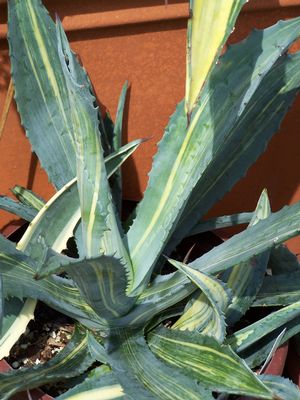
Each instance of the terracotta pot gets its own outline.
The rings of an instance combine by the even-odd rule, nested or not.
[[[291,341],[291,345],[288,353],[285,371],[286,376],[291,379],[294,383],[300,387],[300,354],[299,339],[297,343],[296,342],[294,337]]]
[[[285,367],[289,346],[289,342],[286,342],[286,343],[279,347],[276,351],[272,359],[264,372],[264,374],[274,375],[281,376]],[[245,397],[241,397],[237,400],[260,400],[252,397],[243,396]]]

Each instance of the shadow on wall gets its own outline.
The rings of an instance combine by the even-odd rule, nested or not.
[[[294,106],[280,132],[271,142],[268,148],[268,153],[261,157],[256,166],[252,167],[241,183],[235,186],[231,195],[226,196],[220,204],[211,211],[215,214],[231,213],[253,209],[261,191],[265,186],[268,188],[274,210],[291,201],[294,197],[298,187],[299,177],[296,169],[291,169],[295,162],[299,145],[299,141],[296,127],[300,125],[300,118]],[[129,72],[127,76],[134,77],[132,99],[131,103],[127,100],[124,118],[124,143],[132,139],[133,126],[138,137],[142,137],[154,135],[154,139],[143,145],[145,152],[153,153],[154,143],[159,140],[157,133],[163,132],[162,119],[161,114],[157,115],[154,128],[151,111],[153,107],[157,110],[160,97],[166,94],[168,88],[163,87],[161,92],[157,92],[157,87],[142,86],[141,78],[134,70],[142,59],[143,55],[137,54],[132,61],[132,50],[122,53],[123,60],[122,69]],[[184,51],[186,19],[182,18],[176,20],[160,21],[143,24],[136,24],[68,32],[68,37],[75,49],[78,41],[78,50],[86,51],[85,58],[89,52],[84,48],[90,41],[99,40],[112,47],[110,57],[110,63],[112,63],[114,50],[114,46],[122,41],[124,47],[127,42],[123,37],[132,37],[136,36],[136,40],[143,40],[143,35],[153,32],[162,32],[174,34],[180,30],[182,54]],[[48,0],[43,2],[52,10],[56,10],[61,19],[76,14],[79,8],[81,14],[130,10],[166,4],[164,0],[117,0],[113,2],[94,0],[83,2],[79,0],[67,0],[63,2],[55,0]],[[280,5],[280,1],[270,0],[252,0],[249,5],[256,3],[258,7],[274,7],[266,12],[253,11],[241,14],[235,33],[230,41],[242,40],[255,25],[260,28],[270,25],[280,19],[293,17],[299,15],[299,8],[288,7],[284,8],[274,8]],[[148,76],[151,74],[151,68],[163,68],[164,75],[169,72],[173,74],[169,81],[174,83],[173,92],[167,92],[174,102],[173,111],[177,101],[182,97],[184,81],[180,87],[173,66],[156,63],[154,53],[153,60],[153,65],[143,65]],[[7,66],[8,56],[2,51],[6,45],[3,39],[0,43],[0,90],[8,87],[9,71]],[[136,162],[131,159],[127,162],[129,172],[126,173],[127,184],[133,186],[140,196],[139,190],[140,182],[136,172]],[[32,155],[27,181],[30,188],[34,184],[37,165],[36,158]],[[137,102],[143,103],[143,118],[149,119],[149,130],[141,115],[136,113],[136,106]],[[113,82],[117,80],[122,80],[117,90],[121,89],[124,74],[119,70],[118,75],[105,77]],[[218,113],[218,102],[211,101],[212,122]],[[134,128],[136,117],[140,118],[140,126],[145,126],[147,130]],[[143,46],[148,54],[156,48],[148,43]],[[219,147],[226,144],[215,142],[211,151],[217,152]],[[183,4],[183,0],[167,0],[170,5]],[[96,87],[97,92],[100,98],[108,98],[107,93],[104,97],[100,87]],[[6,22],[6,13],[0,12],[0,23]],[[174,64],[172,57],[179,57],[174,53],[169,55],[170,64]],[[116,100],[118,95],[115,88],[111,96]],[[116,74],[110,64],[110,75]],[[168,43],[163,42],[164,47],[168,52]],[[101,70],[91,73],[100,76]],[[141,92],[136,91],[137,86],[142,87]],[[185,70],[182,62],[181,76]],[[147,103],[150,97],[151,92],[152,104]],[[129,107],[131,118],[129,122]],[[143,170],[142,175],[148,172]],[[162,112],[166,111],[160,106]],[[101,58],[101,53],[96,55]],[[213,129],[218,130],[214,125]],[[110,38],[115,39],[110,42]],[[300,104],[298,100],[296,106]],[[147,94],[145,88],[149,91]]]

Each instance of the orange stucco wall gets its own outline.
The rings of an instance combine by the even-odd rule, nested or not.
[[[127,164],[124,172],[125,188],[124,193],[126,198],[136,200],[140,198],[147,182],[147,176],[156,147],[156,143],[162,135],[166,124],[177,103],[184,96],[185,72],[185,43],[187,12],[187,3],[181,0],[169,0],[166,7],[164,0],[116,0],[112,2],[108,0],[91,0],[87,2],[67,0],[63,1],[49,0],[44,2],[52,12],[57,11],[68,34],[72,47],[80,56],[91,78],[99,97],[114,116],[120,90],[126,78],[132,83],[126,108],[124,136],[124,142],[141,137],[150,138]],[[299,136],[300,116],[299,110],[300,100],[298,99],[285,120],[279,132],[272,140],[267,151],[249,171],[246,177],[211,211],[210,215],[230,213],[253,209],[262,189],[267,186],[274,211],[284,205],[300,200],[299,171],[300,140]],[[54,192],[44,173],[30,152],[30,148],[19,122],[19,118],[13,105],[10,112],[6,127],[0,143],[0,192],[8,195],[10,187],[17,183],[29,187],[47,199]],[[242,14],[230,42],[235,42],[246,36],[253,27],[262,28],[275,23],[278,19],[289,18],[300,15],[300,0],[252,0]],[[3,104],[6,90],[9,82],[9,68],[7,44],[5,39],[6,25],[6,5],[0,5],[0,111]],[[0,228],[12,219],[11,215],[1,212]],[[300,240],[296,239],[291,242],[293,251],[300,252]]]

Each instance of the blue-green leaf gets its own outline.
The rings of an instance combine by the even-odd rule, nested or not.
[[[0,196],[0,209],[4,210],[18,216],[28,222],[32,221],[35,216],[36,216],[37,212],[35,209],[27,205],[17,202],[10,198],[6,196]]]
[[[197,332],[181,331],[176,331],[164,328],[162,328],[149,335],[149,345],[154,354],[169,365],[176,367],[182,373],[197,380],[201,385],[213,391],[257,396],[261,398],[272,398],[269,390],[261,383],[257,377],[246,365],[243,360],[234,353],[229,346],[220,345],[214,338],[201,335]]]
[[[300,87],[299,56],[282,56],[282,52],[300,35],[298,18],[254,34],[245,42],[227,52],[214,69],[201,93],[201,97],[191,116],[188,127],[182,102],[178,107],[170,121],[155,157],[147,189],[137,211],[136,218],[128,233],[128,242],[135,273],[134,285],[129,289],[139,291],[148,284],[152,269],[174,230],[178,225],[178,230],[167,253],[184,237],[209,208],[240,178],[263,150],[267,142],[276,131],[284,115]]]
[[[261,374],[260,379],[268,388],[272,390],[275,395],[280,399],[289,400],[300,400],[300,392],[298,387],[290,381],[289,380],[279,376],[269,375],[262,375]]]
[[[71,105],[71,116],[72,124],[71,128],[75,139],[76,147],[77,183],[80,203],[83,239],[84,246],[87,257],[95,257],[102,253],[109,255],[114,254],[121,259],[130,279],[132,279],[131,263],[122,236],[119,223],[114,208],[106,171],[101,143],[99,138],[97,110],[94,106],[94,98],[84,80],[85,75],[83,70],[78,69],[74,55],[71,51],[61,24],[57,20],[57,29],[58,51],[67,85],[69,101]]]
[[[75,143],[71,128],[70,105],[64,76],[60,64],[56,42],[55,25],[40,0],[27,0],[21,1],[13,0],[8,3],[9,42],[12,68],[12,77],[15,89],[15,98],[22,123],[30,140],[32,147],[46,171],[52,183],[59,189],[76,176]],[[85,82],[89,86],[89,81],[86,75]]]
[[[209,335],[215,337],[220,343],[224,340],[226,329],[224,313],[231,301],[231,293],[224,283],[215,278],[195,270],[182,263],[169,259],[169,262],[186,275],[201,290],[201,294],[196,298],[192,304],[172,327],[174,329],[187,330],[196,330],[205,335]]]
[[[287,206],[265,219],[230,238],[227,241],[216,247],[201,257],[189,264],[191,267],[200,271],[212,274],[222,271],[247,260],[285,241],[294,236],[298,235],[300,231],[300,202],[291,206]]]
[[[228,325],[232,325],[240,319],[250,307],[254,300],[262,284],[267,268],[270,251],[267,251],[252,258],[248,261],[237,265],[223,274],[222,280],[226,281],[228,287],[232,290],[233,298],[231,303],[226,310],[226,321]],[[261,195],[255,211],[248,227],[253,226],[270,215],[270,205],[266,190],[264,190]]]
[[[90,355],[88,345],[88,338],[90,334],[86,330],[82,329],[76,329],[69,343],[64,348],[64,349],[49,361],[44,364],[35,366],[29,369],[25,368],[0,374],[1,387],[0,388],[0,397],[4,400],[11,398],[12,395],[20,391],[34,388],[47,383],[54,382],[60,379],[64,379],[72,377],[84,372],[94,361],[93,357]]]
[[[181,373],[175,368],[164,363],[156,358],[149,348],[146,342],[142,332],[137,332],[126,330],[121,330],[114,336],[109,337],[106,344],[109,362],[116,378],[120,383],[126,394],[134,398],[144,399],[179,400],[213,400],[212,394],[201,386],[196,384],[195,380]]]
[[[271,276],[266,276],[263,282],[263,284],[257,296],[253,306],[283,306],[292,304],[300,299],[300,269],[299,271],[291,272],[290,273]]]

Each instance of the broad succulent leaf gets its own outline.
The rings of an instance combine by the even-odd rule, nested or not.
[[[247,364],[250,368],[256,368],[262,365],[265,361],[275,345],[279,335],[284,331],[284,335],[280,340],[280,345],[286,342],[291,338],[298,334],[300,330],[300,317],[298,316],[290,321],[279,327],[274,330],[265,336],[258,339],[258,341],[249,346],[244,350],[238,352],[239,356],[244,359]]]
[[[168,247],[172,250],[177,243],[188,234],[193,227],[217,201],[221,199],[246,172],[250,166],[264,150],[272,135],[277,132],[281,122],[298,90],[290,90],[295,85],[299,87],[299,76],[296,70],[289,70],[290,61],[285,55],[285,51],[300,34],[299,23],[299,18],[287,21],[280,21],[275,25],[264,30],[256,30],[244,41],[229,48],[225,55],[221,57],[210,76],[202,96],[206,90],[211,92],[207,107],[207,115],[202,112],[201,118],[203,122],[201,130],[211,132],[211,151],[213,155],[212,161],[206,164],[206,168],[192,192],[179,221]]]
[[[29,255],[33,252],[40,238],[42,236],[46,246],[53,248],[55,251],[60,252],[65,248],[67,241],[72,235],[75,226],[80,218],[80,212],[77,185],[76,184],[76,178],[75,178],[63,187],[42,207],[27,229],[25,233],[19,242],[17,247],[21,250],[26,246],[26,250]]]
[[[64,349],[50,360],[44,364],[35,366],[29,369],[24,368],[0,374],[1,387],[0,388],[0,397],[4,400],[11,398],[12,395],[20,391],[37,387],[41,385],[63,379],[70,378],[84,372],[95,361],[89,353],[88,342],[90,333],[86,330],[77,328],[70,341],[64,348]]]
[[[28,297],[32,297],[41,300],[53,308],[68,315],[73,318],[92,328],[107,329],[105,321],[100,318],[82,298],[78,290],[70,280],[53,276],[37,282],[34,278],[37,268],[34,261],[24,254],[16,249],[13,243],[0,236],[0,273],[2,274],[4,295],[5,297],[14,296],[21,299]]]
[[[103,340],[98,332],[93,331],[94,335],[89,335],[88,342],[89,351],[94,360],[98,361],[102,364],[107,364],[107,357],[104,346],[103,345]]]
[[[196,286],[186,278],[182,273],[175,273],[163,276],[158,275],[144,292],[136,300],[136,304],[128,314],[114,322],[113,326],[122,328],[129,327],[133,329],[140,328],[144,328],[153,317],[161,315],[164,311],[164,315],[168,315],[169,309],[173,307],[179,308],[176,305],[182,301],[196,290]]]
[[[246,0],[192,0],[190,3],[190,19],[188,23],[187,52],[186,98],[185,99],[187,113],[191,112],[196,102],[202,88],[213,65],[221,51],[222,47],[233,29],[237,17]]]
[[[0,196],[0,209],[4,210],[18,216],[26,221],[30,222],[36,216],[37,212],[35,209],[27,205],[25,205],[16,201],[6,196]]]
[[[297,386],[289,380],[279,376],[269,375],[262,375],[261,374],[260,379],[268,388],[272,390],[275,395],[280,399],[289,400],[300,400],[300,392]]]
[[[110,321],[115,319],[127,313],[133,305],[136,299],[126,296],[127,279],[124,266],[120,260],[112,256],[103,255],[95,258],[86,259],[79,261],[68,259],[61,265],[58,266],[58,270],[66,271],[78,288],[84,301],[89,304],[92,308],[100,317]],[[59,272],[54,270],[49,272]]]
[[[212,218],[207,220],[202,220],[189,232],[189,236],[196,235],[201,233],[219,229],[233,226],[243,224],[248,224],[251,220],[253,213],[251,212],[244,212],[246,213],[241,213]]]
[[[121,166],[134,152],[145,140],[146,139],[136,139],[122,146],[104,158],[106,169],[108,179],[109,178],[113,176],[119,169]]]
[[[162,400],[182,400],[183,398],[189,400],[213,400],[211,393],[199,385],[197,385],[195,380],[182,374],[176,369],[158,360],[150,350],[146,342],[142,332],[136,332],[127,330],[123,330],[107,339],[106,348],[110,365],[115,376],[122,386],[125,393],[133,398],[149,399],[153,400],[158,398]]]
[[[8,356],[11,349],[16,342],[19,338],[25,331],[28,324],[34,317],[34,313],[36,305],[36,300],[32,299],[26,299],[24,302],[14,297],[8,299],[4,301],[3,308],[2,323],[2,327],[0,331],[0,360]]]
[[[22,204],[29,206],[33,208],[38,211],[44,206],[45,202],[45,201],[30,190],[23,187],[19,185],[16,185],[12,190],[12,192]]]
[[[300,301],[299,301],[272,313],[267,316],[248,326],[236,332],[229,337],[228,337],[226,342],[232,347],[235,352],[240,352],[255,343],[262,338],[268,334],[279,328],[283,329],[286,324],[300,316]],[[300,331],[300,324],[298,328]]]
[[[122,89],[119,100],[117,110],[114,127],[112,140],[113,146],[113,151],[118,151],[122,144],[123,124],[123,117],[126,98],[128,87],[128,82],[126,81]],[[120,167],[115,173],[112,179],[112,192],[114,200],[115,206],[121,216],[122,202],[122,175]]]
[[[189,264],[193,268],[206,273],[213,274],[220,272],[240,263],[248,260],[252,257],[262,253],[298,234],[300,231],[300,202],[291,206],[287,206],[275,213],[271,214],[271,216],[248,228],[242,232],[234,236],[196,260]]]
[[[116,379],[113,374],[108,367],[101,366],[93,370],[91,374],[80,384],[69,390],[56,398],[56,400],[76,400],[80,399],[89,400],[101,399],[118,400],[120,399],[125,400],[132,400],[133,398],[125,394],[121,386]]]
[[[263,282],[263,284],[257,296],[253,306],[283,306],[292,304],[300,299],[300,270],[298,271],[292,272],[285,274],[276,275],[270,276],[266,276]]]
[[[133,277],[130,260],[120,232],[120,224],[115,213],[108,181],[101,144],[98,134],[98,115],[97,110],[94,106],[94,98],[91,94],[89,88],[85,86],[84,73],[76,67],[76,61],[69,47],[65,34],[59,21],[57,23],[58,51],[60,55],[61,64],[67,84],[69,100],[71,107],[72,129],[76,145],[77,183],[80,203],[83,241],[87,257],[95,257],[102,253],[108,255],[115,254],[117,258],[121,258],[130,280]]]
[[[226,321],[228,325],[232,325],[240,319],[250,307],[254,300],[262,284],[267,268],[270,253],[270,249],[245,262],[237,265],[223,274],[222,280],[226,281],[227,285],[231,290],[233,294],[233,298],[226,311]],[[271,211],[268,197],[266,191],[263,191],[258,202],[256,209],[250,222],[249,227],[255,225],[262,220],[265,219],[269,216]]]
[[[202,92],[201,97],[191,116],[190,125],[186,125],[184,104],[180,103],[170,121],[155,157],[147,189],[137,211],[137,215],[128,233],[128,243],[135,273],[134,285],[129,290],[139,290],[147,285],[151,271],[162,250],[178,223],[178,230],[172,242],[171,250],[204,214],[246,171],[255,158],[261,153],[270,137],[275,133],[284,115],[295,96],[300,85],[300,74],[298,66],[299,55],[291,56],[282,55],[283,50],[300,35],[299,28],[299,18],[269,29],[251,36],[242,46],[232,47],[214,68]],[[190,202],[187,201],[193,190]],[[178,220],[183,211],[182,217]]]
[[[201,335],[197,332],[179,331],[175,331],[165,328],[161,328],[149,335],[149,345],[154,354],[167,364],[175,366],[184,374],[197,380],[205,387],[213,391],[229,393],[245,394],[265,398],[272,398],[269,391],[265,386],[261,384],[256,376],[237,355],[233,352],[229,346],[220,345],[214,338]]]
[[[169,260],[178,270],[182,272],[201,290],[201,294],[196,298],[191,306],[172,327],[174,329],[187,330],[196,330],[205,335],[210,335],[217,339],[220,343],[224,340],[226,329],[224,313],[230,303],[232,298],[231,293],[224,283],[215,278],[195,270],[182,263],[173,260]]]
[[[77,182],[76,177],[58,191],[40,210],[26,231],[18,245],[18,248],[26,247],[27,254],[33,251],[40,237],[42,236],[46,246],[53,248],[57,252],[62,251],[66,246],[67,240],[73,236],[73,232],[78,223],[81,218]],[[105,163],[108,177],[110,177],[129,156],[135,151],[142,141],[136,140],[122,147],[116,152],[111,154],[105,159]],[[81,256],[85,256],[84,252]]]
[[[137,304],[145,304],[150,303],[154,305],[156,303],[164,302],[164,299],[169,296],[175,296],[184,289],[186,292],[186,298],[190,294],[196,289],[196,285],[189,280],[185,275],[179,272],[175,272],[170,274],[164,275],[157,275],[153,280],[149,286],[141,293],[137,300]]]
[[[180,331],[175,331],[164,328],[161,328],[150,335],[149,343],[150,347],[154,354],[169,365],[176,366],[178,370],[190,377],[194,378],[204,386],[213,391],[220,392],[233,393],[257,396],[261,398],[273,398],[268,389],[259,380],[256,376],[234,352],[227,346],[221,345],[211,337],[200,335],[196,332]]]
[[[40,0],[13,0],[8,2],[9,43],[11,56],[12,74],[15,90],[15,98],[22,122],[33,149],[54,186],[59,189],[76,176],[75,145],[70,116],[71,111],[67,89],[57,50],[57,44],[55,28],[55,24],[42,4]],[[89,86],[89,80],[86,75],[85,84]],[[38,110],[38,116],[32,112],[32,110]],[[41,135],[41,132],[47,132],[47,135]]]

